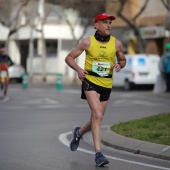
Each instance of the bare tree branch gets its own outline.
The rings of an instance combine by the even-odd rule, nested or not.
[[[14,24],[12,25],[11,23],[12,26],[9,33],[8,37],[18,30],[20,28],[26,26],[26,24],[24,24],[19,26],[18,27],[19,19],[20,14],[24,7],[26,7],[29,1],[30,0],[21,0],[20,2],[22,3],[17,12],[13,20]]]
[[[137,18],[141,15],[146,8],[147,4],[148,4],[149,0],[145,0],[145,1],[144,5],[138,13],[132,20],[135,22]]]
[[[120,0],[120,7],[117,14],[118,14],[118,16],[124,20],[133,30],[135,34],[135,36],[136,36],[138,40],[139,46],[140,48],[139,49],[142,53],[144,50],[144,43],[140,35],[139,29],[136,24],[136,20],[142,13],[145,9],[148,3],[148,0],[146,0],[144,5],[134,18],[131,20],[130,20],[123,15],[123,13],[124,7],[126,3],[130,3],[124,0]]]
[[[170,5],[170,0],[161,0],[165,8],[169,11],[170,10],[170,6],[169,3]]]

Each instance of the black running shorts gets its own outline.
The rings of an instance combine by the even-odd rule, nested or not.
[[[99,95],[100,93],[100,101],[103,102],[101,101],[106,101],[108,100],[110,96],[111,90],[110,88],[106,88],[101,86],[99,86],[91,82],[85,78],[82,82],[82,92],[81,97],[82,99],[86,99],[87,101],[84,91],[96,91]]]

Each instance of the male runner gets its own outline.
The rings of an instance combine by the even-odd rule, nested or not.
[[[78,148],[80,140],[85,133],[91,131],[93,138],[95,153],[96,151],[95,157],[95,161],[98,166],[102,166],[109,163],[108,159],[102,154],[101,149],[101,124],[111,92],[113,83],[113,74],[114,70],[118,72],[125,66],[126,62],[123,51],[123,45],[119,40],[114,37],[110,35],[111,31],[111,25],[113,20],[116,18],[105,13],[101,14],[97,15],[94,21],[94,27],[96,30],[95,34],[85,39],[78,44],[77,47],[68,54],[65,60],[68,65],[77,72],[79,78],[82,82],[82,93],[81,98],[86,99],[88,103],[91,110],[91,116],[88,122],[83,126],[75,127],[72,140],[70,142],[70,148],[73,152]],[[85,65],[82,69],[75,61],[76,58],[81,55],[84,50],[86,53]],[[116,64],[116,56],[118,61]]]

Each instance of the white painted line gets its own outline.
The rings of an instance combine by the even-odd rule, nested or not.
[[[143,105],[146,106],[162,106],[162,104],[160,103],[152,103],[148,101],[136,100],[132,100],[132,103],[137,104]]]
[[[61,105],[39,105],[41,106],[36,106],[37,108],[46,109],[60,108],[65,108],[67,106]]]
[[[54,104],[59,104],[59,102],[48,98],[45,98],[45,100],[47,103]]]
[[[162,151],[166,151],[170,149],[170,145],[169,147],[166,148]]]
[[[170,149],[170,145],[169,147],[167,147],[161,151],[157,153],[159,154],[163,153]]]
[[[1,100],[0,101],[2,103],[9,101],[10,98],[7,96],[5,97]]]
[[[116,160],[129,163],[143,166],[148,167],[150,167],[158,169],[166,170],[170,170],[169,168],[157,166],[149,164],[140,163],[140,162],[131,161],[124,159],[113,157],[108,155],[104,155],[108,158],[114,160]],[[69,147],[69,142],[67,138],[68,135],[72,134],[71,130],[70,132],[67,132],[59,135],[58,137],[59,141],[68,147]],[[89,154],[93,154],[93,155],[96,153],[82,148],[78,148],[78,150]]]
[[[59,104],[59,102],[58,101],[47,98],[41,98],[39,99],[32,100],[28,101],[25,101],[24,104]]]
[[[161,106],[164,104],[162,103],[152,103],[147,101],[139,100],[135,100],[123,99],[119,99],[121,100],[117,100],[112,103],[115,105],[123,105],[121,104],[130,105],[134,105],[135,104],[147,106]]]
[[[9,106],[4,109],[9,110],[13,110],[26,109],[28,107],[24,106]]]

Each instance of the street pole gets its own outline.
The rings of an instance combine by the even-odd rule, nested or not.
[[[44,27],[44,0],[39,0],[38,13],[39,13],[40,25],[41,38],[40,39],[40,52],[42,59],[42,79],[44,83],[46,80],[46,49],[44,35],[44,29],[43,31]]]
[[[29,48],[29,58],[30,62],[29,66],[30,66],[29,72],[30,82],[32,82],[32,77],[33,79],[32,75],[33,77],[33,62],[34,50],[34,46],[33,42],[34,44],[33,35],[33,28],[32,23],[30,29],[30,33]]]

